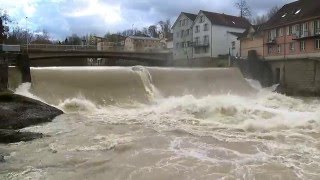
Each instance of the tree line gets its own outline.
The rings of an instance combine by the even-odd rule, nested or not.
[[[29,31],[18,26],[10,28],[8,24],[12,24],[13,21],[6,11],[0,9],[0,43],[11,44],[23,44],[27,43],[34,44],[54,44],[77,45],[85,44],[88,45],[93,45],[97,42],[94,41],[96,35],[91,33],[83,36],[81,36],[75,33],[68,36],[63,40],[61,41],[52,40],[48,31],[44,30],[33,32]],[[160,21],[147,27],[144,27],[140,29],[136,28],[126,29],[120,32],[113,34],[108,32],[102,37],[107,39],[112,42],[119,42],[119,36],[127,37],[125,36],[141,36],[158,38],[160,34],[163,34],[166,38],[170,32],[171,34],[171,24],[170,19],[166,19],[168,20]],[[239,15],[250,20],[252,24],[261,24],[266,22],[280,9],[276,6],[271,8],[266,14],[259,16],[252,17],[251,9],[246,0],[238,0],[234,5],[240,11]]]

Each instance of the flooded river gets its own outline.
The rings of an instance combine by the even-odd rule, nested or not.
[[[256,82],[245,80],[237,69],[198,69],[153,68],[137,67],[66,67],[32,68],[32,84],[22,84],[16,89],[16,93],[35,98],[61,109],[66,113],[56,118],[53,122],[23,129],[23,131],[42,132],[46,137],[30,142],[23,142],[0,146],[0,150],[5,156],[6,163],[0,163],[0,179],[121,179],[156,180],[173,179],[177,180],[200,179],[284,179],[320,179],[320,101],[315,98],[304,99],[289,97],[272,92],[272,88],[262,89]]]

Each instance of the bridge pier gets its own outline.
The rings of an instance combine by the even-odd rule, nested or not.
[[[2,58],[1,56],[0,63],[0,92],[3,92],[7,91],[8,85],[8,62],[5,56],[3,56]]]
[[[20,71],[21,73],[22,79],[22,83],[29,82],[31,82],[31,78],[30,65],[30,60],[28,54],[22,53],[24,54],[19,54],[17,57],[16,61],[16,65]]]

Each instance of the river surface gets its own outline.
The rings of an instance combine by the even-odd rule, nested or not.
[[[263,89],[254,81],[245,80],[237,69],[196,69],[152,68],[138,67],[80,67],[32,68],[32,84],[22,84],[16,89],[16,93],[35,98],[62,109],[65,114],[55,118],[53,122],[26,128],[22,131],[43,132],[47,137],[30,142],[23,142],[0,146],[0,151],[4,153],[6,162],[0,164],[0,179],[97,179],[160,180],[173,179],[177,180],[208,179],[268,179],[272,180],[279,179],[320,179],[320,100],[315,98],[306,99],[289,97],[272,92],[272,88]]]

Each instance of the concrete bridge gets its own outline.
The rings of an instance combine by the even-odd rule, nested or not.
[[[107,65],[115,65],[116,61],[121,60],[127,60],[141,61],[151,65],[169,65],[172,61],[172,52],[139,52],[117,51],[97,51],[95,46],[84,46],[62,45],[30,45],[23,47],[23,51],[28,53],[31,65],[36,66],[42,64],[53,64],[57,66],[63,66],[69,63],[65,61],[72,61],[74,65],[85,65],[83,61],[89,58],[103,58],[107,59]]]

